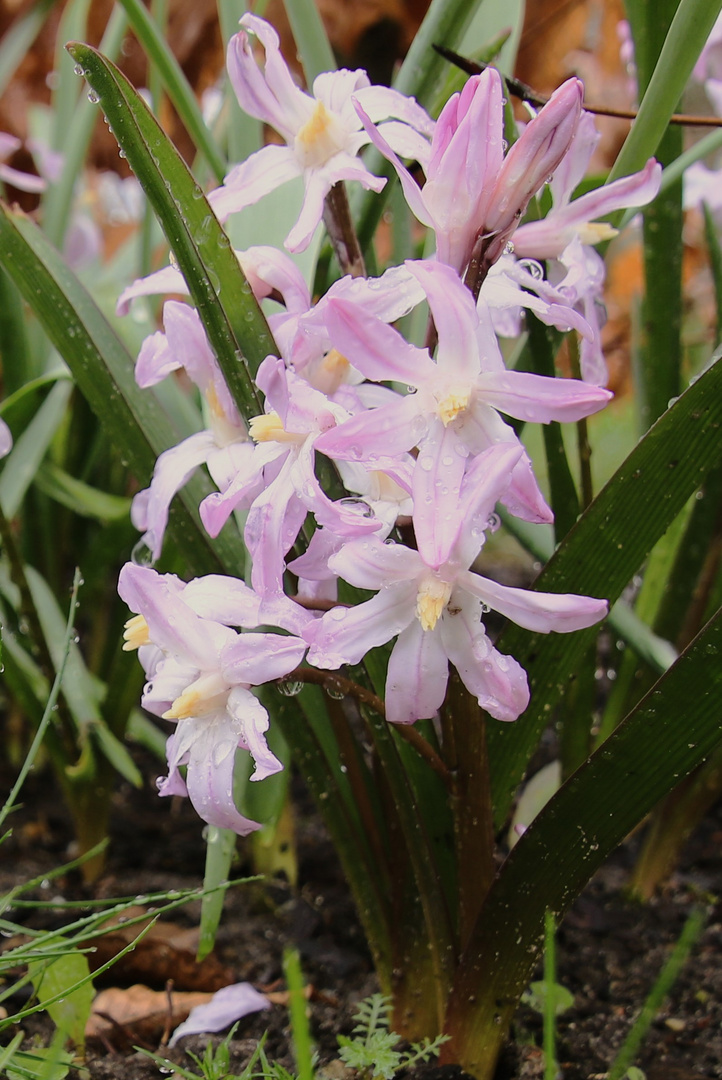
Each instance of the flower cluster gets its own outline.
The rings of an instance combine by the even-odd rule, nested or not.
[[[315,304],[295,264],[282,251],[258,247],[237,254],[257,300],[272,296],[282,307],[268,318],[278,349],[261,363],[256,382],[266,404],[261,415],[243,419],[229,393],[194,308],[182,301],[166,301],[162,329],[146,340],[138,357],[137,380],[148,387],[181,368],[203,396],[207,427],[160,456],[150,486],[134,498],[133,517],[154,560],[160,555],[172,498],[197,466],[205,463],[217,489],[200,504],[201,521],[213,537],[238,510],[251,563],[250,584],[217,576],[189,582],[130,563],[122,570],[119,592],[135,615],[128,623],[126,648],[136,648],[147,675],[143,706],[177,725],[168,743],[168,776],[160,782],[161,794],[187,793],[206,821],[244,833],[257,826],[240,815],[233,802],[233,761],[238,747],[252,755],[257,781],[281,768],[264,739],[270,720],[252,688],[292,674],[302,661],[324,670],[360,663],[369,650],[393,641],[384,693],[387,720],[403,724],[434,717],[444,703],[450,663],[482,708],[498,721],[515,721],[528,704],[527,676],[516,660],[497,651],[486,632],[482,615],[492,609],[535,632],[568,632],[590,626],[607,614],[604,599],[510,588],[482,576],[474,566],[488,535],[497,527],[496,504],[530,523],[553,520],[512,422],[577,421],[603,408],[611,396],[593,362],[585,363],[585,380],[548,378],[506,368],[496,333],[516,333],[525,306],[550,325],[575,329],[598,355],[598,276],[586,277],[594,243],[610,231],[588,223],[616,208],[646,202],[657,192],[660,168],[651,161],[642,173],[572,202],[569,197],[582,176],[594,139],[578,79],[564,83],[506,151],[501,80],[490,68],[451,98],[435,123],[414,100],[372,85],[362,71],[321,75],[309,95],[294,85],[270,25],[247,13],[229,47],[228,72],[242,108],[275,128],[286,144],[267,146],[233,169],[209,200],[222,220],[294,175],[304,177],[305,199],[285,246],[293,252],[306,246],[324,215],[324,198],[338,181],[355,180],[377,192],[385,181],[372,175],[357,155],[371,142],[394,164],[412,212],[436,234],[436,256],[390,268],[377,278],[343,276]],[[188,292],[178,271],[172,266],[128,287],[118,303],[121,312],[140,294]],[[433,322],[426,348],[408,342],[392,324],[424,302]],[[545,220],[521,224],[530,202],[552,175],[553,208]],[[339,581],[374,594],[355,606],[337,602]],[[334,463],[337,486],[319,480],[318,454]],[[400,158],[419,161],[427,179],[420,188]],[[544,279],[538,259],[550,259],[563,270]],[[266,54],[263,70],[256,61],[249,35],[254,35]]]

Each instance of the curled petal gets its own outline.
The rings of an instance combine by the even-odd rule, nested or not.
[[[187,1035],[217,1032],[227,1027],[244,1016],[269,1007],[269,1000],[248,983],[244,982],[227,986],[216,992],[208,1003],[194,1007],[186,1020],[175,1029],[168,1044],[172,1048],[179,1039]]]

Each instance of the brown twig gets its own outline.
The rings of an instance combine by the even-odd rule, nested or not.
[[[548,98],[539,94],[526,84],[510,76],[504,76],[509,92],[524,102],[537,108],[542,107],[548,102]],[[433,48],[443,57],[469,75],[479,74],[490,65],[465,58],[444,46],[434,44]],[[672,114],[669,119],[669,123],[679,125],[705,127],[722,127],[722,118],[687,114]],[[584,102],[583,109],[592,114],[634,121],[638,114],[637,110],[618,109],[600,105],[594,105]]]

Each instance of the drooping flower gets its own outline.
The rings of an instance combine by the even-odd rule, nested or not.
[[[283,768],[269,748],[264,737],[269,725],[268,713],[251,691],[252,687],[286,675],[301,662],[306,646],[298,637],[267,633],[239,633],[231,627],[255,627],[259,622],[260,600],[240,580],[211,575],[185,584],[176,577],[129,563],[121,569],[118,593],[136,615],[126,624],[126,649],[137,649],[148,679],[141,704],[153,714],[175,722],[177,728],[167,741],[168,776],[159,782],[160,795],[188,795],[200,816],[209,823],[244,835],[260,826],[238,813],[233,800],[233,776],[236,748],[250,752],[256,766],[251,780],[260,780]],[[184,764],[187,768],[185,781],[179,770]]]
[[[243,111],[276,129],[287,145],[267,145],[231,170],[220,187],[208,197],[218,217],[224,221],[229,215],[257,202],[261,197],[294,177],[303,177],[306,192],[299,217],[284,243],[293,252],[305,249],[322,217],[325,197],[335,183],[342,180],[357,180],[367,189],[380,191],[386,180],[373,175],[358,158],[359,151],[369,140],[353,108],[353,98],[360,100],[375,121],[393,120],[383,126],[389,140],[404,156],[424,157],[428,143],[416,132],[431,133],[434,123],[415,101],[387,87],[372,86],[365,72],[343,70],[321,74],[314,80],[312,96],[296,86],[280,52],[278,35],[267,22],[247,12],[239,22],[244,29],[230,40],[228,51],[228,73]],[[265,52],[265,66],[262,72],[254,56],[247,30],[259,40]]]
[[[407,202],[417,218],[436,232],[437,258],[462,274],[478,239],[483,238],[485,264],[494,264],[519,223],[531,199],[557,167],[568,149],[579,118],[584,89],[578,79],[568,79],[530,123],[505,157],[502,81],[495,69],[487,68],[481,75],[470,77],[461,93],[452,96],[441,113],[432,138],[426,183],[421,190],[388,141],[364,111],[364,102],[357,96],[355,105],[371,141],[390,160],[399,175]]]

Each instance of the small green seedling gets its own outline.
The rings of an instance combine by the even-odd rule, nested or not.
[[[412,1044],[410,1049],[400,1051],[394,1048],[401,1042],[400,1037],[389,1028],[390,999],[381,994],[375,994],[360,1003],[355,1018],[357,1022],[353,1030],[353,1037],[338,1036],[341,1060],[348,1066],[358,1071],[362,1080],[373,1080],[380,1077],[391,1080],[399,1070],[420,1062],[426,1062],[432,1057],[437,1055],[442,1044],[449,1037],[442,1035],[433,1040],[427,1039],[420,1043]]]

